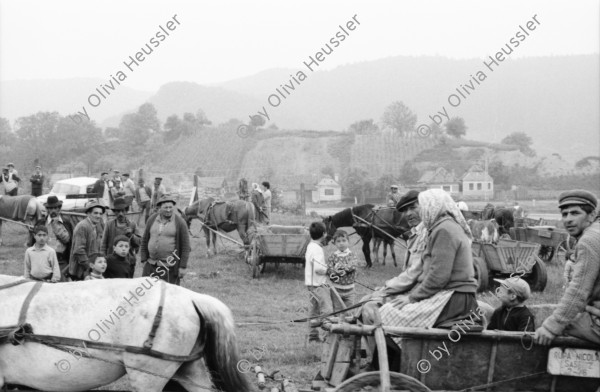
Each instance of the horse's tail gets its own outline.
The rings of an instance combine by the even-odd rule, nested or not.
[[[206,297],[204,300],[198,299],[193,300],[194,307],[200,319],[201,328],[200,335],[204,345],[204,352],[206,365],[210,373],[212,381],[217,389],[227,392],[250,392],[250,386],[246,377],[238,370],[239,356],[234,329],[233,317],[229,308],[216,298]]]

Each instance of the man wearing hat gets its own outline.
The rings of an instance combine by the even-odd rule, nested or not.
[[[144,223],[146,223],[149,218],[151,207],[152,193],[152,189],[148,186],[147,186],[141,177],[138,181],[138,187],[135,192],[136,201],[139,207],[140,213],[137,223],[139,226],[142,215],[144,216]]]
[[[89,270],[89,257],[94,253],[99,253],[104,229],[103,215],[105,211],[106,207],[98,202],[96,199],[92,199],[85,204],[85,210],[87,217],[77,224],[74,230],[69,265],[69,275],[72,280],[83,280],[87,271]]]
[[[55,250],[61,273],[61,281],[66,281],[66,276],[68,272],[71,243],[73,236],[73,225],[68,221],[64,221],[60,214],[63,202],[53,195],[50,195],[44,205],[48,214],[46,225],[48,229],[48,240],[47,244]]]
[[[565,228],[571,236],[575,238],[577,242],[574,249],[574,256],[573,275],[557,307],[551,316],[544,321],[541,327],[536,330],[535,339],[538,344],[549,345],[555,337],[563,334],[573,336],[600,344],[600,223],[596,220],[598,203],[596,196],[587,190],[573,190],[562,193],[559,197],[559,207]]]
[[[108,181],[108,172],[101,172],[101,179],[97,180],[92,189],[91,193],[96,193],[98,199],[102,199],[105,206],[110,206],[111,202],[111,194],[109,190],[110,187]]]
[[[150,216],[147,222],[142,240],[140,253],[141,261],[144,265],[142,276],[148,276],[157,277],[170,283],[179,285],[180,279],[184,276],[190,251],[191,251],[187,224],[183,218],[174,212],[176,200],[169,195],[164,195],[157,201],[158,212]]]
[[[391,191],[387,194],[386,203],[388,207],[395,207],[398,203],[400,200],[401,196],[399,192],[398,191],[398,185],[391,185],[390,190]]]
[[[18,176],[18,172],[14,168],[14,163],[8,163],[7,168],[3,169],[3,173],[0,177],[0,182],[3,182],[4,186],[5,194],[9,196],[17,196],[18,192],[18,185],[21,180]]]
[[[116,218],[109,220],[105,226],[100,247],[100,254],[104,257],[108,257],[113,251],[114,239],[121,234],[129,238],[129,242],[130,246],[129,251],[132,256],[131,259],[135,264],[135,257],[140,245],[140,237],[137,233],[137,224],[126,217],[126,213],[128,205],[124,198],[117,198],[114,202],[112,210],[116,216]],[[134,271],[135,267],[134,263],[131,270]]]
[[[36,165],[34,174],[30,177],[31,187],[31,195],[37,197],[43,194],[43,190],[44,176],[41,172],[41,165]]]

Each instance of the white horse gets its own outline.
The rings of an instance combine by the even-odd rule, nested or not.
[[[72,391],[87,390],[108,384],[127,374],[133,391],[147,392],[160,391],[170,379],[175,380],[188,391],[212,391],[245,392],[250,390],[247,379],[236,368],[238,356],[233,317],[228,307],[215,298],[160,281],[151,277],[132,279],[116,279],[54,284],[44,282],[26,310],[26,323],[31,325],[34,334],[64,337],[77,339],[76,348],[59,341],[49,345],[25,338],[21,344],[13,345],[6,338],[6,327],[17,325],[25,302],[35,283],[29,282],[10,287],[2,287],[22,279],[17,277],[0,275],[0,388],[7,384],[17,384],[50,391]],[[153,340],[152,351],[186,357],[195,352],[202,352],[201,356],[188,362],[160,359],[149,355],[109,349],[121,346],[143,347],[153,326],[162,296],[164,303],[161,320]],[[108,344],[108,348],[89,348],[90,341]],[[78,344],[85,339],[88,344]]]
[[[40,201],[38,201],[36,197],[29,195],[20,195],[18,196],[0,196],[0,218],[4,218],[18,222],[22,222],[25,226],[29,226],[33,227],[36,223],[42,220],[46,215],[46,210]],[[2,219],[0,219],[0,247],[2,244]]]

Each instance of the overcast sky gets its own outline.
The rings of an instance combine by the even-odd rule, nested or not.
[[[510,57],[599,53],[599,1],[377,1],[276,1],[224,1],[220,2],[180,1],[16,1],[0,0],[0,80],[94,77],[107,79],[124,68],[123,61],[137,52],[175,15],[180,24],[123,82],[129,87],[153,91],[168,81],[182,80],[210,84],[250,75],[267,69],[281,67],[297,69],[338,31],[338,24],[344,24],[355,15],[360,25],[318,68],[330,69],[341,65],[399,55],[439,55],[455,58],[484,58],[494,53],[516,33],[519,25],[523,25],[535,15],[540,23],[534,39],[528,39],[525,46]]]

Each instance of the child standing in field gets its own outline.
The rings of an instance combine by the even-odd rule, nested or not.
[[[332,312],[331,296],[329,288],[327,284],[327,268],[322,243],[326,236],[326,230],[325,225],[321,222],[312,222],[309,228],[309,232],[311,240],[307,247],[305,257],[305,284],[309,292],[310,299],[309,316],[312,319]],[[309,334],[309,342],[321,342],[319,332],[315,327],[311,327]]]
[[[90,275],[86,276],[84,280],[89,280],[104,279],[103,273],[107,270],[107,260],[98,253],[94,253],[89,256],[89,263],[91,270]]]
[[[107,265],[104,277],[108,279],[113,278],[133,278],[134,268],[131,259],[136,257],[129,254],[130,244],[130,239],[124,235],[119,235],[114,239],[113,253],[107,257]]]
[[[328,275],[335,290],[339,295],[342,300],[345,307],[353,306],[355,299],[355,281],[356,269],[358,262],[355,255],[349,248],[349,241],[347,233],[342,230],[337,230],[333,237],[333,241],[337,249],[328,259],[327,263],[328,269]],[[334,311],[342,310],[341,305],[332,290],[332,299]]]
[[[42,225],[38,225],[33,230],[36,243],[26,250],[24,261],[24,278],[42,281],[50,280],[53,284],[61,280],[60,270],[55,250],[46,244],[48,237],[48,230],[46,226]]]

